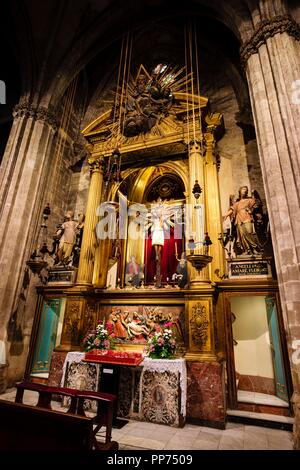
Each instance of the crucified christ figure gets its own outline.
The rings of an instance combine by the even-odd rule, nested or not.
[[[162,248],[164,245],[165,238],[164,229],[168,229],[170,226],[174,226],[174,224],[171,220],[171,215],[170,208],[162,202],[163,201],[159,198],[156,203],[152,206],[151,211],[151,232],[152,246],[154,246],[155,251],[156,273],[155,287],[159,288],[162,287],[161,280],[161,264]]]
[[[152,231],[152,247],[153,245],[155,250],[156,272],[156,279],[155,286],[159,288],[161,287],[161,262],[162,248],[164,245],[164,238],[163,221],[162,214],[156,213],[153,218],[153,224],[151,229]]]

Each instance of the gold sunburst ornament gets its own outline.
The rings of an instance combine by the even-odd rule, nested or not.
[[[128,143],[128,141],[138,140],[141,135],[149,134],[156,135],[163,135],[164,124],[169,126],[168,117],[177,115],[186,111],[186,106],[182,99],[178,100],[178,94],[182,93],[186,93],[187,86],[191,83],[192,77],[191,73],[187,76],[185,72],[185,67],[178,68],[165,64],[158,64],[151,73],[141,64],[135,78],[130,75],[127,84],[117,87],[114,99],[110,103],[116,103],[115,107],[112,106],[110,119],[107,123],[107,127],[110,132],[110,137],[107,142],[107,147],[111,146],[111,142],[117,141],[119,146]],[[125,88],[126,94],[125,99],[121,94]]]

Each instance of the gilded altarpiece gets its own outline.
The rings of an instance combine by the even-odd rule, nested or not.
[[[141,83],[141,79],[153,80],[142,65],[132,86],[143,86],[142,96],[138,93],[130,103],[137,106],[142,99],[149,98],[152,112],[153,102],[164,110],[147,131],[132,133],[132,125],[138,122],[135,113],[125,124],[126,135],[120,136],[119,149],[123,161],[118,168],[118,153],[114,152],[113,138],[114,126],[111,117],[111,110],[106,111],[83,130],[83,135],[88,142],[89,162],[91,172],[90,185],[76,286],[68,289],[66,310],[60,348],[65,351],[82,350],[84,335],[95,326],[95,321],[110,320],[113,324],[118,349],[143,350],[156,327],[170,321],[178,345],[177,354],[189,361],[216,361],[215,348],[213,302],[214,289],[210,283],[217,281],[216,268],[223,276],[225,264],[223,252],[217,241],[218,234],[222,231],[218,179],[218,157],[215,144],[223,136],[224,126],[222,114],[210,112],[207,98],[187,92],[184,80],[168,92],[167,100],[159,92],[159,97],[148,96],[152,88]],[[181,190],[164,197],[164,204],[176,201],[184,209],[188,226],[183,238],[171,248],[168,256],[179,262],[185,263],[186,281],[180,285],[167,278],[159,287],[149,269],[140,276],[142,265],[147,263],[147,246],[144,240],[130,244],[127,240],[96,239],[98,224],[101,218],[98,211],[99,202],[110,201],[120,209],[120,193],[126,196],[128,204],[152,204],[151,185],[155,178],[164,176]],[[137,412],[137,393],[139,376],[129,388],[130,374],[125,368],[121,375],[122,389],[119,411],[122,416]],[[205,255],[203,244],[205,224],[213,243],[208,249],[211,262],[201,273],[185,257],[191,253],[190,236],[194,233],[196,245],[195,255]],[[116,282],[107,284],[107,273],[110,261],[118,264]],[[196,181],[201,185],[199,199],[196,199]],[[167,381],[173,390],[172,377],[166,374]],[[137,278],[136,285],[130,283],[133,272]],[[161,188],[165,193],[167,180],[163,180]],[[124,396],[129,394],[132,398],[125,403]],[[194,131],[200,141],[191,139]],[[140,254],[136,252],[137,246],[141,247]],[[121,178],[117,182],[119,170]],[[202,216],[198,216],[200,206]]]

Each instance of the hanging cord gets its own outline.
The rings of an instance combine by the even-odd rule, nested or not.
[[[116,173],[118,183],[121,172],[121,154],[119,151],[122,139],[122,134],[124,134],[126,111],[126,107],[128,96],[130,73],[130,68],[132,48],[132,39],[128,31],[126,39],[123,36],[121,51],[118,74],[117,92],[115,98],[114,114],[113,118],[111,144],[111,153],[108,160],[106,184],[106,189],[105,193],[108,197],[108,185],[112,176],[111,169],[114,164],[116,151],[119,153]],[[121,69],[123,65],[122,86],[120,85],[121,77]],[[117,119],[117,104],[119,101],[119,115]],[[116,126],[115,120],[119,120]],[[120,87],[122,92],[119,93]],[[122,131],[120,130],[122,125]]]
[[[76,141],[79,141],[79,137],[81,134],[81,127],[85,114],[85,112],[87,108],[88,96],[88,92],[86,91],[88,90],[84,90],[84,83],[83,86],[83,92],[85,91],[83,102],[82,100],[81,109],[81,111],[80,116],[78,120],[78,129],[76,139]],[[82,80],[83,81],[84,79],[84,75]]]
[[[196,25],[194,21],[194,34],[195,48],[196,68],[197,89],[197,91],[199,99],[199,121],[200,141],[201,155],[203,158],[203,143],[202,126],[201,105],[200,84],[199,70],[199,66],[198,59],[199,61],[198,53],[197,34]]]
[[[200,139],[199,137],[201,156],[200,158],[204,157],[203,145],[204,145],[203,141],[202,126],[201,102],[200,85],[199,62],[198,51],[197,34],[196,25],[194,21],[193,27],[195,48],[196,71],[197,87],[197,91],[199,99],[199,106],[198,110],[199,114],[199,133]],[[207,221],[208,213],[207,215],[208,206],[205,211],[205,208],[204,211],[204,216],[203,220],[204,226],[204,233],[207,226]],[[207,187],[206,177],[206,173],[204,171],[204,187]],[[205,248],[204,245],[202,245],[202,249],[204,252]],[[203,160],[203,164],[205,164],[204,162]]]
[[[123,63],[123,58],[125,39],[123,35],[122,39],[120,55],[118,70],[117,83],[115,95],[113,116],[113,120],[111,128],[111,137],[107,143],[107,148],[110,152],[106,166],[105,181],[105,185],[104,198],[107,199],[109,194],[109,184],[111,180],[112,174],[112,167],[114,159],[114,151],[118,144],[118,135],[119,119],[121,114],[122,104],[122,91],[120,95],[120,88],[121,70]],[[118,123],[116,126],[117,114],[117,109],[119,106],[119,114]]]
[[[124,135],[125,123],[126,113],[126,109],[128,98],[129,83],[130,77],[131,62],[132,50],[132,44],[133,40],[131,35],[130,40],[129,53],[127,69],[126,86],[125,96],[124,109],[123,122],[122,131],[122,135]],[[122,153],[120,153],[119,166],[119,170],[121,176]]]
[[[62,137],[62,147],[61,154],[63,155],[64,150],[68,135],[68,132],[71,119],[74,101],[76,93],[77,87],[78,76],[77,75],[73,81],[70,98],[66,106],[66,119],[65,126],[61,129],[65,131],[65,136]]]
[[[188,151],[189,154],[190,150],[190,138],[189,119],[189,109],[188,90],[188,78],[189,74],[188,69],[188,62],[187,43],[187,26],[185,22],[184,29],[184,38],[185,58],[186,78],[186,111],[187,131]]]
[[[70,120],[70,112],[72,108],[77,84],[77,76],[71,83],[66,91],[65,98],[65,103],[62,112],[61,120],[58,132],[58,136],[55,145],[53,162],[54,160],[53,169],[47,186],[52,189],[45,202],[46,192],[41,200],[38,211],[39,215],[30,245],[29,253],[31,253],[35,250],[38,250],[42,233],[41,224],[41,211],[46,202],[52,207],[58,183],[57,178],[57,168],[64,149],[64,144],[67,137],[60,131],[64,128],[66,135],[67,133]]]
[[[124,44],[125,40],[123,35],[122,39],[120,56],[118,69],[117,84],[115,97],[114,108],[113,118],[112,129],[111,146],[112,146],[111,150],[113,150],[113,145],[115,125],[117,112],[117,107],[119,94],[120,84],[120,80],[122,63],[123,59]],[[119,107],[120,111],[118,112],[121,112],[121,110]],[[120,102],[119,105],[120,107]]]
[[[123,120],[122,133],[124,136],[125,123],[126,111],[126,107],[128,98],[128,94],[130,75],[131,62],[132,50],[132,41],[133,43],[132,36],[129,39],[129,51],[127,69],[127,75],[125,79],[126,81],[125,101],[124,104],[124,113]]]
[[[122,85],[121,89],[120,106],[119,116],[116,141],[116,146],[118,146],[119,145],[121,130],[122,108],[124,99],[125,89],[126,76],[127,72],[127,68],[128,64],[127,65],[129,42],[129,33],[128,31],[126,38],[126,42],[124,58],[124,65],[123,70]],[[125,109],[124,111],[124,116],[125,114]]]
[[[65,102],[62,115],[60,127],[58,133],[58,137],[55,150],[54,164],[50,187],[54,189],[51,192],[49,200],[50,206],[52,205],[55,196],[59,178],[57,178],[57,172],[58,166],[64,150],[71,117],[72,110],[77,87],[78,76],[76,76],[69,86],[65,98]]]
[[[194,145],[196,142],[196,134],[195,115],[194,95],[194,81],[193,62],[193,46],[192,29],[190,21],[189,24],[189,32],[188,30],[189,36],[189,43],[190,63],[192,79],[191,83],[192,99],[192,109],[193,129],[193,133]]]

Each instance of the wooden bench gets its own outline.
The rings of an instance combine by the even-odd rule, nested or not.
[[[93,439],[94,445],[97,450],[98,447],[98,442],[96,438],[96,434],[98,433],[102,426],[106,426],[106,436],[105,441],[106,443],[111,442],[112,426],[114,411],[116,404],[117,397],[103,392],[81,391],[77,391],[78,404],[77,407],[77,414],[81,416],[85,416],[84,405],[84,401],[88,399],[95,400],[97,401],[97,411],[96,415],[93,419],[93,422],[96,426],[93,433]]]
[[[15,399],[15,403],[23,403],[24,393],[25,389],[26,390],[38,392],[39,395],[37,405],[35,406],[42,408],[51,409],[51,402],[54,394],[64,396],[70,396],[71,400],[70,406],[67,413],[72,413],[76,414],[77,404],[77,390],[69,388],[64,388],[50,387],[46,385],[40,384],[35,383],[27,381],[23,381],[23,382],[16,384],[17,391]]]
[[[92,425],[95,425],[95,429],[92,429],[91,439],[94,449],[104,449],[103,445],[97,441],[96,436],[102,426],[106,426],[105,449],[118,450],[118,443],[111,440],[113,415],[116,404],[116,396],[107,393],[87,391],[81,391],[69,388],[55,387],[34,383],[28,381],[24,381],[16,385],[17,391],[15,399],[15,403],[23,404],[24,391],[27,390],[38,392],[39,395],[36,407],[47,410],[52,411],[51,404],[54,395],[69,396],[71,400],[70,406],[66,414],[71,415],[75,414],[77,416],[87,418],[84,409],[84,401],[88,399],[97,401],[97,412],[95,417],[90,418]]]
[[[0,400],[0,450],[13,451],[86,451],[93,449],[93,420],[87,417],[69,413],[65,413],[23,404]]]

